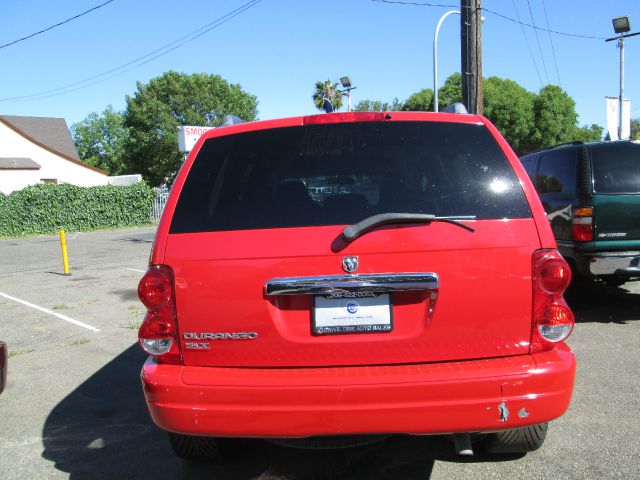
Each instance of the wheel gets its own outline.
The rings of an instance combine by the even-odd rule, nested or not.
[[[231,439],[223,439],[211,437],[192,436],[177,434],[170,431],[168,434],[171,445],[176,455],[184,460],[200,462],[221,462],[230,458],[235,452],[238,443]]]
[[[515,429],[502,431],[490,434],[480,442],[480,446],[483,451],[490,454],[498,454],[525,453],[534,451],[540,448],[544,442],[548,428],[548,423],[541,424]]]

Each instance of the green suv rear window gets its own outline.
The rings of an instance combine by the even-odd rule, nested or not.
[[[532,216],[519,181],[499,146],[484,125],[428,122],[362,122],[294,127],[255,131],[207,140],[198,154],[184,184],[171,224],[171,233],[176,233],[353,224],[376,213],[428,213],[440,216],[469,217],[480,219],[524,218]]]
[[[629,142],[619,142],[593,145],[591,149],[594,183],[594,192],[599,193],[640,193],[640,144]]]

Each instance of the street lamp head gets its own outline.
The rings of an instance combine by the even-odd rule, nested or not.
[[[613,19],[612,21],[615,33],[618,34],[629,32],[631,29],[629,16],[622,16]]]
[[[340,80],[341,83],[344,88],[351,88],[351,82],[349,77],[347,76],[343,76],[345,77],[341,77]]]

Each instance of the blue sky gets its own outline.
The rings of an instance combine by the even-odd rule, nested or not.
[[[142,66],[115,71],[86,83],[101,82],[67,93],[60,89],[35,99],[5,100],[57,89],[124,65],[180,38],[240,7],[249,0],[206,1],[114,0],[103,7],[52,30],[0,50],[0,114],[64,117],[70,125],[110,104],[119,111],[125,107],[125,96],[134,93],[137,81],[144,82],[170,69],[188,73],[202,72],[218,74],[258,97],[259,119],[317,113],[310,99],[315,81],[349,75],[357,89],[353,91],[354,104],[363,99],[402,100],[422,88],[433,87],[432,46],[434,29],[441,15],[452,8],[390,4],[367,0],[264,0],[202,36]],[[551,34],[525,27],[529,47],[521,26],[487,11],[483,29],[483,75],[510,78],[534,93],[548,83],[561,85],[575,100],[580,124],[605,124],[605,96],[617,96],[619,85],[619,57],[615,42]],[[599,37],[613,37],[611,18],[623,15],[631,16],[633,31],[640,31],[640,2],[634,0],[483,0],[483,8],[540,27],[549,29],[574,34]],[[50,26],[105,2],[107,0],[24,0],[0,2],[0,46]],[[459,16],[446,18],[439,35],[439,83],[460,68]],[[625,97],[632,100],[632,117],[640,117],[640,36],[626,40]],[[459,6],[459,0],[412,0],[417,3],[432,3]]]

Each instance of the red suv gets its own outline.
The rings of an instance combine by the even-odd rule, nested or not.
[[[149,268],[139,284],[139,297],[149,310],[139,332],[140,345],[150,355],[140,375],[153,422],[169,432],[174,451],[185,459],[220,457],[230,437],[256,437],[313,444],[328,436],[349,440],[386,434],[453,434],[459,453],[469,453],[476,438],[488,452],[525,452],[537,449],[544,440],[548,422],[562,415],[570,405],[576,361],[565,341],[575,322],[562,294],[570,282],[570,270],[558,251],[548,220],[527,174],[499,132],[482,116],[441,113],[387,112],[383,113],[340,113],[236,124],[210,130],[199,141],[178,174],[159,226]]]

